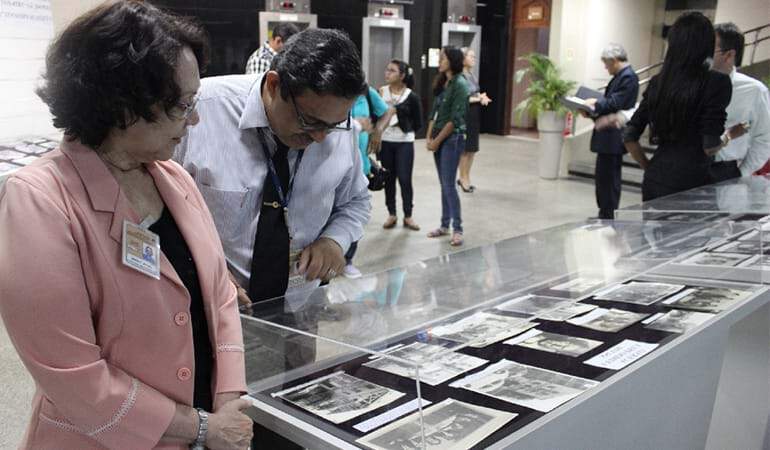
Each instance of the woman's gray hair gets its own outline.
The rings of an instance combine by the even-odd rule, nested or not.
[[[614,59],[625,63],[628,59],[626,51],[620,44],[615,43],[611,43],[602,50],[601,56],[601,60],[609,60]]]

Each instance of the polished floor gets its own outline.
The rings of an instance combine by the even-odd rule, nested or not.
[[[414,219],[423,227],[420,232],[410,231],[401,226],[402,215],[399,213],[399,226],[385,231],[381,226],[387,215],[383,192],[375,192],[372,201],[372,220],[366,228],[366,236],[361,242],[354,262],[365,274],[488,243],[596,215],[593,184],[591,180],[566,178],[550,181],[539,179],[537,175],[537,144],[533,140],[494,136],[482,136],[481,151],[477,154],[472,171],[472,183],[477,187],[473,194],[461,193],[462,211],[465,233],[465,246],[458,248],[450,247],[448,238],[428,239],[426,233],[440,224],[440,194],[437,176],[431,155],[425,149],[424,141],[416,142]],[[34,384],[15,353],[4,328],[0,325],[0,448],[15,448],[21,439],[28,419]],[[641,199],[638,190],[623,190],[621,206],[638,203]],[[401,208],[400,196],[397,203]]]

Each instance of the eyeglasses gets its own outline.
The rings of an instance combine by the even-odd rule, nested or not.
[[[326,132],[341,131],[348,131],[352,129],[351,124],[351,115],[349,111],[347,119],[335,124],[328,123],[318,120],[308,120],[302,113],[298,107],[293,92],[289,90],[290,97],[295,110],[296,114],[301,130],[305,132],[317,132],[322,131]]]
[[[200,97],[197,93],[190,102],[186,102],[178,101],[176,108],[172,109],[169,115],[176,119],[181,120],[187,120],[192,114],[195,110]]]

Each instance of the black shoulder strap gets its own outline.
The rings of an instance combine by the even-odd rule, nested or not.
[[[373,104],[370,93],[370,88],[368,84],[366,86],[366,94],[365,94],[369,110],[370,120],[371,120],[372,126],[374,126],[379,118],[375,113],[374,111]]]

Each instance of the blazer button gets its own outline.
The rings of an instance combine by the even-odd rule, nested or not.
[[[174,320],[175,322],[178,326],[182,326],[188,323],[189,319],[189,314],[185,312],[179,312],[174,316]]]
[[[178,368],[177,375],[178,379],[182,381],[186,381],[190,379],[191,377],[191,371],[189,368],[183,367],[179,369]]]

